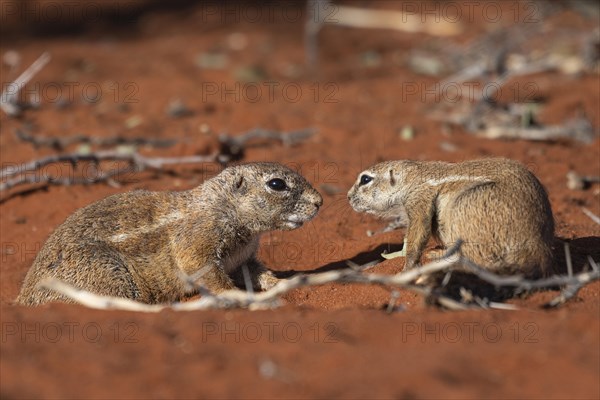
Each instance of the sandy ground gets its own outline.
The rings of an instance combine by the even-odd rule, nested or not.
[[[10,32],[1,39],[1,54],[14,49],[23,60],[17,72],[2,64],[3,86],[46,50],[53,58],[28,87],[29,94],[41,94],[41,106],[17,119],[1,114],[0,153],[2,167],[54,153],[52,149],[36,148],[15,138],[14,129],[29,125],[38,136],[84,135],[171,138],[179,142],[170,149],[141,149],[145,154],[180,155],[206,154],[215,149],[219,132],[235,134],[259,127],[283,131],[314,127],[319,133],[298,147],[276,145],[248,148],[244,161],[277,161],[296,168],[324,194],[324,205],[316,219],[297,231],[268,233],[261,241],[260,259],[276,271],[304,271],[341,267],[348,258],[363,263],[402,246],[403,230],[368,238],[365,231],[382,227],[382,222],[352,212],[345,195],[359,171],[376,161],[401,158],[454,161],[493,156],[511,157],[527,165],[547,188],[555,215],[557,237],[570,242],[577,270],[581,269],[586,255],[600,258],[600,227],[582,212],[583,206],[600,216],[599,186],[579,191],[567,190],[565,175],[570,169],[587,176],[600,174],[599,143],[503,141],[478,138],[459,129],[443,129],[441,123],[427,118],[436,96],[421,96],[425,87],[440,78],[421,76],[407,67],[407,53],[431,39],[428,35],[329,26],[320,33],[320,64],[316,73],[310,74],[304,64],[303,27],[302,7],[249,8],[232,2],[233,15],[200,4],[177,11],[157,10],[127,18],[116,26],[101,20],[82,30],[76,25],[62,34]],[[120,188],[106,185],[56,187],[14,195],[0,204],[1,265],[0,296],[1,325],[0,394],[3,398],[407,398],[598,398],[600,394],[600,283],[590,284],[562,309],[546,310],[539,307],[559,292],[551,290],[509,301],[523,310],[450,312],[425,305],[422,297],[402,291],[399,298],[400,310],[388,315],[384,310],[391,296],[388,288],[333,284],[288,293],[285,307],[269,311],[162,312],[156,315],[88,310],[79,306],[54,304],[28,310],[12,303],[35,256],[52,230],[76,209],[109,195],[135,189],[176,190],[191,188],[219,170],[217,165],[176,168],[177,174],[132,174]],[[583,111],[597,130],[600,125],[599,74],[589,72],[575,76],[546,72],[517,79],[515,85],[535,82],[536,98],[543,100],[540,122],[557,124]],[[563,10],[551,20],[548,31],[571,28],[590,32],[599,22]],[[479,15],[454,42],[463,43],[493,28]],[[193,112],[181,118],[171,118],[164,110],[178,98]],[[379,263],[372,272],[395,273],[403,268],[402,258]],[[416,134],[412,140],[403,140],[399,132],[409,124]],[[263,24],[254,20],[249,10],[262,11]],[[67,164],[47,173],[71,173]],[[416,95],[407,95],[407,84],[420,88]],[[510,102],[512,94],[503,93],[503,99]],[[499,22],[509,27],[511,17]],[[564,257],[558,244],[556,258]]]

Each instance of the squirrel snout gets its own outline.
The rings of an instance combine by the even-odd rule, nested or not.
[[[347,198],[351,203],[356,193],[356,190],[354,186],[348,191],[347,196]]]
[[[318,192],[314,191],[313,193],[308,193],[306,197],[308,201],[316,207],[319,208],[321,207],[323,203],[323,199],[321,195]]]
[[[312,203],[318,208],[320,208],[321,207],[323,203],[323,199],[321,195],[318,195],[318,196],[314,202]]]

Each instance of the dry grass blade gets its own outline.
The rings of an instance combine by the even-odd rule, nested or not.
[[[49,53],[45,52],[33,63],[14,81],[8,85],[2,93],[0,99],[0,107],[8,116],[16,116],[21,113],[21,109],[17,104],[16,100],[19,93],[36,74],[43,69],[45,65],[49,62],[51,58]]]
[[[587,215],[593,221],[598,224],[600,224],[600,217],[599,217],[585,207],[582,207],[582,209],[583,213]]]

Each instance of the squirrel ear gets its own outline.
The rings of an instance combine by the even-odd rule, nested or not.
[[[394,172],[391,168],[389,172],[390,174],[390,182],[392,186],[394,186],[396,182],[394,175]]]
[[[235,189],[237,192],[241,192],[244,191],[245,182],[243,174],[237,174],[237,176],[235,176],[235,181],[234,179],[235,185]]]
[[[231,188],[234,193],[239,193],[245,191],[245,180],[244,175],[238,168],[234,167],[230,167],[225,169],[222,173],[227,177],[222,182],[233,188]]]

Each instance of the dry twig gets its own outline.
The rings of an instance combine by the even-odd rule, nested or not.
[[[13,82],[8,85],[2,93],[0,99],[0,107],[8,116],[16,116],[20,114],[22,110],[17,103],[17,98],[18,94],[29,81],[51,60],[50,54],[45,52],[32,64]]]
[[[490,139],[520,139],[536,141],[552,141],[566,139],[589,143],[596,139],[597,134],[589,120],[583,117],[576,118],[561,125],[543,126],[534,123],[531,107],[520,115],[513,114],[509,108],[518,108],[517,98],[508,108],[496,103],[500,91],[506,91],[506,85],[517,77],[548,71],[557,71],[570,75],[581,73],[585,68],[584,55],[567,55],[549,39],[548,45],[540,49],[538,45],[532,48],[534,36],[544,34],[544,19],[562,9],[553,4],[544,4],[543,8],[537,8],[532,20],[537,23],[518,23],[508,31],[494,30],[465,47],[448,45],[444,47],[447,53],[442,62],[446,64],[455,64],[458,71],[436,84],[438,96],[445,97],[444,93],[450,88],[458,87],[461,94],[461,103],[445,101],[441,104],[453,111],[444,113],[431,110],[430,117],[463,127],[468,131]],[[469,81],[475,80],[481,83],[481,90],[473,92],[473,86],[468,90],[460,90]],[[532,81],[526,88],[537,88]],[[597,43],[596,34],[593,34],[592,42]],[[529,90],[527,96],[531,97],[534,93]]]
[[[513,287],[517,293],[537,289],[565,286],[557,297],[545,305],[547,307],[555,307],[562,304],[576,295],[580,289],[589,283],[600,279],[600,271],[593,259],[589,256],[588,260],[592,267],[592,271],[585,271],[578,274],[562,275],[555,275],[548,278],[535,280],[528,280],[518,275],[512,276],[501,276],[494,274],[475,264],[467,259],[463,259],[464,265],[479,278],[497,287]]]
[[[335,19],[331,23],[341,26],[345,26],[357,28],[388,29],[412,33],[425,33],[437,36],[450,36],[460,34],[463,28],[460,22],[433,18],[424,18],[424,15],[419,15],[393,10],[381,10],[338,5],[336,8]]]
[[[565,139],[570,139],[585,143],[591,143],[595,137],[594,129],[588,119],[575,119],[566,122],[561,125],[524,127],[512,126],[492,125],[487,123],[483,124],[483,129],[479,129],[477,133],[481,136],[491,139],[520,139],[534,141],[553,141]]]
[[[591,219],[595,222],[595,223],[600,224],[600,218],[591,211],[588,209],[584,207],[582,207],[582,211]]]
[[[463,29],[461,22],[441,20],[433,18],[425,18],[421,15],[394,10],[382,10],[370,8],[364,8],[341,5],[332,5],[329,0],[315,0],[307,2],[307,17],[304,30],[305,50],[306,61],[308,66],[313,69],[317,66],[318,58],[318,34],[325,24],[365,29],[386,29],[414,33],[424,33],[436,36],[452,36],[461,33]]]
[[[5,191],[19,185],[28,184],[63,185],[99,183],[132,172],[140,172],[148,169],[161,170],[166,166],[173,165],[206,163],[216,161],[216,155],[185,156],[179,157],[148,157],[135,152],[125,152],[114,150],[108,150],[89,153],[73,153],[49,156],[20,165],[7,167],[0,171],[0,179],[7,179],[0,184],[0,192]],[[76,178],[71,176],[66,178],[49,176],[38,172],[43,168],[51,164],[64,163],[75,165],[83,161],[91,162],[97,164],[102,161],[118,161],[127,162],[128,166],[124,168],[117,168],[108,172],[96,171],[89,177]]]
[[[528,280],[520,276],[500,276],[486,270],[460,255],[459,251],[461,243],[457,243],[443,258],[414,269],[402,272],[395,275],[364,274],[360,268],[324,272],[307,275],[297,275],[287,280],[282,281],[268,291],[257,293],[234,290],[217,295],[210,292],[207,288],[190,278],[186,282],[203,295],[201,299],[186,302],[164,305],[154,305],[144,304],[128,299],[107,297],[80,290],[55,279],[50,279],[40,283],[41,287],[55,291],[78,303],[97,309],[115,309],[148,312],[156,312],[166,309],[185,311],[209,309],[240,308],[257,309],[277,307],[281,296],[295,289],[334,283],[344,283],[373,284],[401,288],[431,297],[444,307],[457,310],[477,308],[517,309],[513,305],[476,299],[480,306],[474,306],[437,293],[430,287],[414,284],[420,277],[442,271],[451,271],[455,267],[465,267],[477,277],[498,287],[512,287],[517,291],[554,287],[560,285],[566,285],[559,295],[545,306],[552,307],[562,304],[574,296],[585,285],[600,278],[600,270],[592,258],[588,259],[593,270],[570,276],[554,276],[546,279]]]
[[[567,187],[572,190],[583,190],[587,188],[594,183],[600,183],[600,176],[582,176],[574,171],[569,171],[566,176],[567,180]]]
[[[223,134],[219,135],[220,151],[218,158],[220,162],[225,163],[238,160],[242,158],[246,148],[250,147],[248,143],[252,140],[261,139],[280,142],[286,146],[293,146],[306,140],[314,134],[315,130],[311,128],[287,132],[280,132],[256,128],[239,135],[233,136]]]
[[[51,147],[57,150],[62,150],[73,144],[88,144],[103,147],[108,147],[121,145],[146,146],[161,148],[173,146],[177,140],[169,139],[158,139],[141,137],[133,138],[127,138],[119,136],[111,137],[97,137],[81,135],[77,135],[62,137],[39,137],[26,132],[20,129],[16,129],[15,134],[17,138],[24,142],[31,143],[35,148],[44,147]]]
[[[366,233],[369,237],[393,231],[402,228],[406,228],[407,226],[405,219],[400,217],[393,220],[388,223],[385,227],[375,231],[368,230]]]
[[[411,284],[421,275],[447,269],[459,259],[454,255],[447,258],[430,263],[419,268],[393,275],[364,274],[350,269],[324,272],[308,275],[298,275],[286,280],[282,281],[272,288],[266,291],[258,293],[251,293],[239,290],[233,290],[217,295],[209,293],[204,287],[204,296],[197,300],[169,305],[148,305],[127,299],[102,296],[78,289],[53,278],[44,281],[39,285],[46,289],[53,290],[77,302],[92,308],[103,309],[117,309],[133,311],[156,312],[169,308],[176,310],[193,310],[231,308],[240,308],[261,309],[276,306],[280,296],[298,288],[323,285],[330,283],[352,283],[375,284],[400,287],[426,295],[431,294],[429,289]]]
[[[104,182],[112,182],[119,177],[123,177],[131,173],[152,170],[162,171],[167,166],[187,164],[213,163],[217,162],[224,165],[242,158],[249,142],[255,139],[265,139],[271,141],[278,141],[286,145],[295,145],[313,135],[313,129],[307,129],[290,132],[279,132],[260,129],[255,129],[237,136],[231,136],[224,134],[219,137],[220,147],[218,152],[208,155],[201,155],[174,157],[151,157],[142,155],[135,151],[106,150],[86,153],[79,152],[53,155],[18,165],[10,165],[0,171],[0,192],[8,190],[19,185],[32,184],[43,184],[39,187],[54,185],[90,184]],[[54,164],[65,163],[74,167],[83,161],[98,164],[103,161],[125,162],[127,166],[106,171],[100,171],[94,170],[92,176],[76,177],[56,177],[42,172],[44,168]],[[117,140],[127,141],[127,139],[99,139],[76,136],[62,139],[44,139],[36,138],[19,131],[22,139],[35,143],[62,147],[78,140],[89,141],[99,143]],[[143,139],[142,141],[156,145],[166,145],[166,142],[155,141],[151,139]]]

